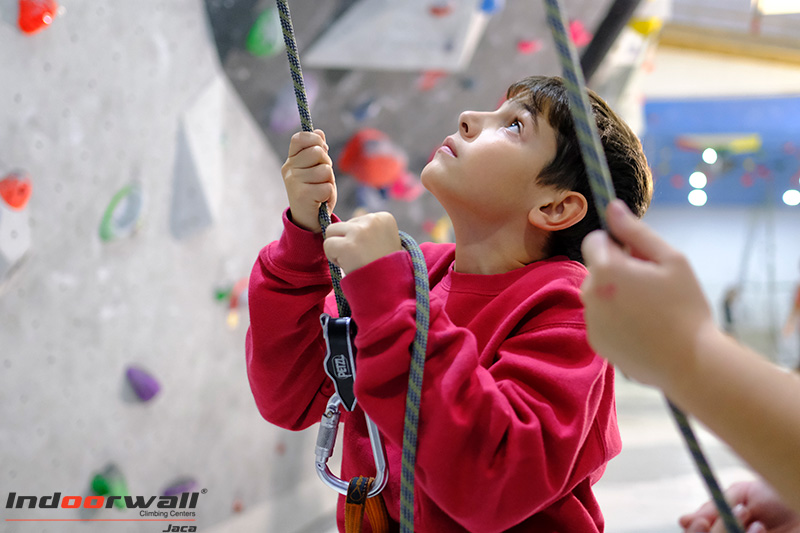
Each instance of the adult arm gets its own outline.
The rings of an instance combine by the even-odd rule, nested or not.
[[[582,298],[586,307],[586,319],[590,343],[604,356],[633,378],[662,389],[673,402],[694,415],[735,450],[770,483],[795,511],[800,511],[800,463],[797,459],[800,448],[800,376],[786,372],[723,333],[714,324],[709,306],[687,260],[629,213],[621,202],[613,201],[608,210],[609,230],[631,253],[626,253],[602,232],[590,234],[584,242],[584,256],[589,264],[590,275],[584,283]]]

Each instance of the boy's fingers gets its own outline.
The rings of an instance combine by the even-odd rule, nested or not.
[[[328,147],[325,141],[324,133],[320,135],[321,129],[314,132],[309,132],[303,131],[295,133],[290,140],[289,153],[288,157],[293,157],[303,150],[311,146],[318,145],[322,147],[327,153]]]
[[[326,239],[332,237],[342,237],[346,235],[348,231],[349,226],[349,222],[344,221],[330,224],[326,230]]]
[[[630,247],[632,255],[639,258],[657,262],[661,262],[673,252],[672,248],[647,226],[636,218],[622,201],[615,199],[609,205],[607,211],[609,230],[621,243]]]
[[[309,169],[321,165],[327,165],[332,168],[332,161],[327,153],[320,145],[314,145],[305,148],[290,158],[291,164],[295,169]]]

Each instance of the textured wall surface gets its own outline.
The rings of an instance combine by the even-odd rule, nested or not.
[[[0,492],[4,507],[8,495],[88,495],[92,476],[112,462],[124,474],[130,495],[160,495],[176,478],[193,477],[200,495],[196,525],[207,526],[230,518],[236,508],[271,502],[263,521],[267,531],[291,531],[330,509],[335,498],[314,478],[312,433],[291,434],[263,422],[253,403],[243,364],[247,311],[242,307],[238,327],[228,326],[228,302],[215,300],[215,292],[248,275],[259,248],[278,236],[285,197],[278,170],[280,162],[222,72],[201,0],[122,2],[66,2],[66,10],[44,31],[27,37],[16,28],[17,1],[0,0],[0,177],[17,168],[29,173],[33,192],[25,211],[29,219],[31,247],[23,261],[0,285]],[[131,183],[137,183],[144,196],[144,211],[137,231],[106,242],[100,238],[100,222],[113,195]],[[38,523],[2,522],[1,531],[162,531],[165,523]],[[140,518],[136,511],[103,510],[94,514],[65,509],[4,511],[1,518]],[[147,404],[136,399],[124,376],[128,365],[140,365],[159,380],[162,390]]]

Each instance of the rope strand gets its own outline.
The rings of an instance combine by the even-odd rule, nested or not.
[[[277,3],[292,80],[303,131],[312,132],[313,126],[300,62],[289,7],[286,0],[277,0]],[[328,261],[332,284],[340,317],[346,317],[351,315],[351,311],[341,288],[342,271],[339,267]],[[326,231],[331,222],[330,214],[328,213],[327,202],[323,202],[320,206],[318,216],[324,240]]]

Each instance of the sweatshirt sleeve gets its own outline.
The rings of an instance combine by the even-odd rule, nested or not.
[[[565,298],[576,307],[575,320],[547,323],[521,318],[520,328],[497,348],[493,364],[487,369],[480,365],[477,341],[472,331],[455,326],[444,313],[442,299],[432,298],[426,365],[423,379],[416,472],[417,490],[424,490],[439,507],[470,531],[504,531],[558,500],[608,461],[600,438],[591,435],[598,410],[608,409],[608,370],[605,361],[595,355],[587,344],[577,289],[553,280],[554,286],[538,291],[539,308],[563,304]],[[408,255],[400,251],[361,268],[346,278],[343,286],[359,328],[356,391],[360,404],[388,438],[401,446],[411,344],[415,333],[415,295],[411,263]]]
[[[250,324],[246,338],[246,363],[249,382],[259,411],[266,420],[286,429],[299,430],[318,422],[333,391],[333,387],[322,368],[325,351],[319,317],[323,311],[336,315],[334,307],[325,297],[331,292],[331,281],[320,235],[300,228],[290,221],[288,209],[283,215],[284,229],[280,239],[268,245],[260,251],[250,276],[248,299],[250,315]]]

